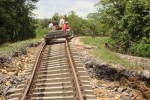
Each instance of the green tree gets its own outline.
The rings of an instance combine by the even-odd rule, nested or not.
[[[49,22],[52,20],[48,19],[41,19],[40,18],[39,23],[42,28],[48,28]]]
[[[61,17],[62,16],[58,13],[56,13],[52,16],[51,20],[55,19],[59,21],[59,20]]]
[[[150,36],[150,1],[148,0],[105,0],[100,0],[96,5],[98,8],[100,27],[101,32],[106,32],[104,33],[110,34],[111,40],[110,38],[110,43],[112,47],[115,50],[124,53],[131,53],[135,55],[137,55],[149,57],[148,53],[150,41],[149,34]]]
[[[20,40],[31,38],[36,36],[34,23],[36,22],[33,20],[31,11],[34,9],[35,9],[34,3],[38,1],[36,0],[0,0],[0,16],[1,20],[0,27],[0,36],[3,36],[1,37],[0,38],[0,44],[4,43],[5,42],[14,42]]]
[[[71,29],[74,33],[74,34],[79,35],[80,35],[84,34],[82,28],[83,30],[84,24],[84,20],[80,17],[78,17],[74,11],[71,11],[67,17],[68,21],[69,21],[69,25]]]

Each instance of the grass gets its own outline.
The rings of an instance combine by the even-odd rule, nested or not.
[[[38,26],[38,28],[36,30],[37,35],[36,38],[32,39],[31,39],[20,41],[13,43],[8,43],[1,45],[0,46],[0,52],[8,52],[13,51],[17,49],[19,49],[19,47],[23,47],[29,44],[30,43],[37,42],[41,42],[43,37],[44,37],[45,34],[48,30],[48,28],[42,28]]]
[[[19,47],[25,46],[29,44],[30,43],[37,42],[41,42],[42,41],[42,37],[45,35],[43,33],[47,30],[45,29],[38,28],[36,31],[37,33],[37,37],[32,39],[25,40],[16,42],[14,43],[8,43],[1,45],[0,46],[0,52],[6,52],[13,51],[17,49],[19,49]]]
[[[30,43],[37,42],[41,42],[42,40],[42,38],[33,38],[35,39],[30,39],[22,41],[20,41],[13,43],[9,43],[1,45],[0,46],[0,52],[6,52],[13,51],[17,49],[19,49],[19,47],[23,47],[29,44]]]
[[[36,29],[37,37],[38,38],[40,38],[44,36],[47,31],[48,33],[48,28],[43,28],[39,27]]]
[[[111,65],[112,64],[116,64],[121,65],[126,67],[131,68],[139,67],[140,65],[135,64],[131,63],[128,61],[121,58],[113,52],[106,48],[105,49],[105,45],[103,44],[107,43],[109,38],[107,37],[98,37],[94,38],[90,37],[83,37],[82,39],[81,37],[81,42],[85,43],[85,44],[93,46],[94,46],[98,47],[91,52],[94,56],[95,56],[102,60],[107,62],[107,63]]]

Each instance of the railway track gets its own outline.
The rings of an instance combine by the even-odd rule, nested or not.
[[[93,89],[91,87],[89,80],[89,76],[87,75],[85,70],[79,58],[76,48],[73,47],[75,46],[69,46],[70,44],[66,41],[65,43],[61,43],[49,45],[44,44],[41,50],[41,52],[38,56],[38,59],[33,69],[32,75],[30,76],[29,80],[22,82],[18,87],[15,92],[11,95],[9,100],[96,100],[96,98],[93,93]]]

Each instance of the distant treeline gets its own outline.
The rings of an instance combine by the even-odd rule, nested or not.
[[[108,45],[109,45],[110,49],[121,53],[135,55],[139,56],[148,57],[150,58],[150,0],[101,0],[95,5],[99,11],[88,14],[87,18],[85,19],[81,17],[80,17],[73,11],[72,11],[65,15],[66,21],[68,21],[70,27],[74,34],[75,35],[89,35],[94,37],[97,36],[109,36],[110,38]],[[46,19],[41,19],[35,20],[32,18],[32,14],[31,11],[35,8],[33,4],[34,3],[38,1],[39,0],[0,0],[0,44],[2,44],[6,42],[13,42],[26,39],[31,38],[36,36],[35,29],[35,25],[38,26],[38,32],[41,33],[37,35],[42,36],[44,35],[42,29],[48,29],[48,21],[52,21],[55,18],[59,21],[61,17],[62,16],[57,13],[55,13],[52,18]],[[38,25],[34,23],[38,21]]]
[[[108,36],[110,37],[108,45],[109,45],[110,49],[124,54],[128,54],[150,58],[150,0],[101,0],[94,6],[96,6],[98,10],[97,12],[88,14],[87,18],[85,19],[84,19],[80,17],[73,11],[72,11],[67,15],[66,16],[66,20],[68,21],[71,28],[75,35],[89,35],[94,37],[95,36]],[[50,20],[52,20],[55,16],[59,21],[60,16],[57,12]]]
[[[26,39],[31,38],[36,36],[34,22],[35,22],[32,17],[32,13],[30,12],[36,7],[32,4],[34,3],[38,1],[39,0],[0,0],[0,44],[6,43],[7,42],[13,42]]]
[[[87,36],[91,35],[90,36],[105,35],[106,34],[101,34],[98,27],[99,27],[98,21],[94,21],[96,20],[92,18],[85,18],[87,19],[78,16],[75,11],[70,11],[68,14],[62,16],[66,16],[65,17],[65,21],[69,22],[69,26],[71,30],[72,32],[73,30],[74,35],[89,35]],[[48,23],[49,21],[51,22],[54,20],[52,19],[57,19],[58,23],[60,19],[61,19],[62,15],[58,14],[60,13],[56,13],[51,17],[53,18],[45,19],[40,19],[39,18],[38,23],[41,28],[46,28],[48,27]]]

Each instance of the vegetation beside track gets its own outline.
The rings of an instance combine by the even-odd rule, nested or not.
[[[6,43],[2,45],[0,45],[0,52],[7,52],[16,51],[14,50],[19,49],[23,47],[27,47],[29,44],[34,43],[42,42],[42,39],[44,35],[44,33],[48,31],[48,28],[43,28],[38,24],[37,23],[36,34],[37,34],[36,38],[24,40],[23,41],[19,41],[14,43]]]
[[[83,18],[78,16],[76,12],[72,11],[67,14],[63,15],[65,16],[65,20],[69,22],[69,26],[73,32],[74,35],[80,35],[78,36],[86,35],[95,37],[96,36],[109,36],[110,38],[109,44],[111,49],[112,50],[120,53],[133,55],[137,56],[150,58],[150,21],[150,0],[115,0],[114,1],[110,0],[101,0],[96,3],[97,11],[92,13],[88,14],[86,19]],[[60,13],[55,13],[51,18],[43,19],[36,19],[33,17],[31,17],[32,13],[31,12],[36,8],[34,4],[40,0],[19,0],[21,1],[9,0],[11,1],[2,0],[0,3],[0,13],[1,11],[0,18],[1,18],[0,25],[0,45],[7,43],[15,42],[31,38],[39,37],[43,37],[44,33],[48,30],[48,23],[49,21],[53,21],[54,18],[58,20],[59,21],[62,15],[58,14]],[[9,9],[12,8],[11,10]]]
[[[19,50],[21,48],[26,47],[30,44],[33,43],[37,43],[42,41],[42,38],[36,38],[34,39],[30,39],[22,41],[20,41],[13,43],[9,43],[1,45],[0,46],[0,53],[3,52],[9,52]]]
[[[98,58],[102,60],[107,62],[109,64],[115,64],[124,66],[128,68],[134,68],[142,66],[137,64],[137,63],[132,64],[134,63],[130,63],[130,62],[123,59],[118,56],[117,54],[105,47],[105,43],[107,43],[109,39],[108,37],[94,37],[96,38],[88,37],[83,37],[82,39],[81,37],[81,42],[82,42],[88,45],[95,46],[97,47],[91,52],[91,53]]]
[[[35,5],[36,2],[38,2],[38,0],[0,0],[0,32],[0,45],[2,44],[20,41],[22,40],[26,40],[27,39],[36,37],[35,29],[36,29],[35,25],[36,21],[33,17],[32,11],[36,8]]]

